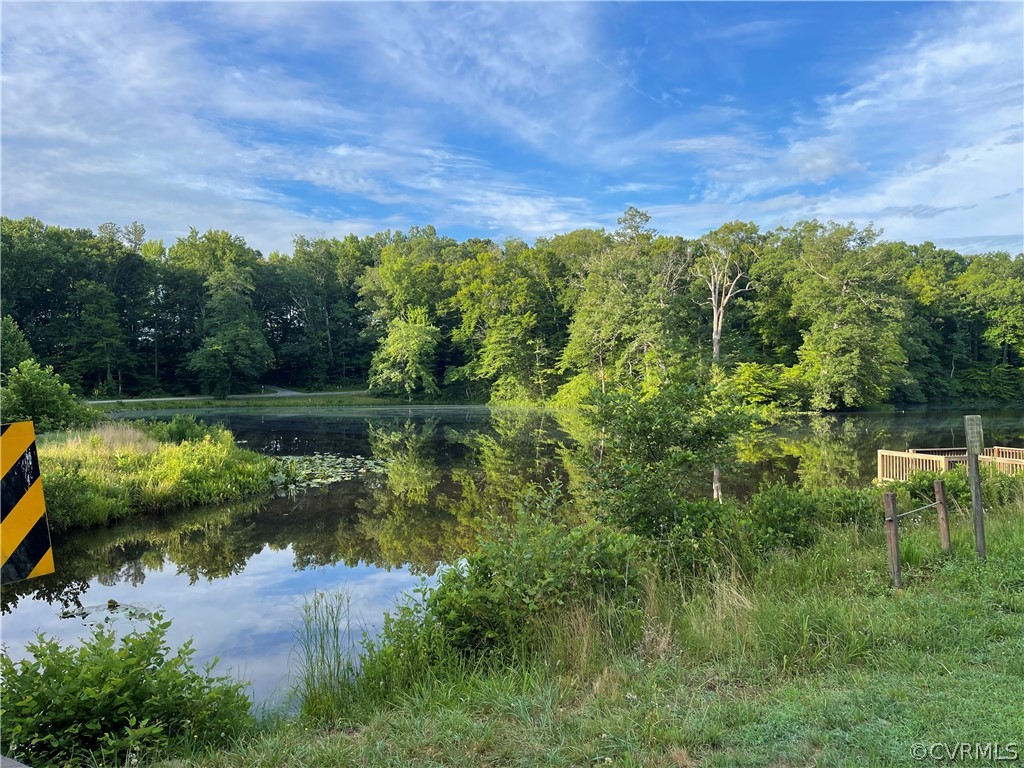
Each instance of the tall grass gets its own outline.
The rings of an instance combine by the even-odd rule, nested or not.
[[[300,715],[304,720],[320,724],[334,721],[351,712],[353,705],[354,680],[357,673],[358,646],[355,641],[351,597],[347,591],[316,591],[304,601],[296,634],[294,682],[292,694],[298,702]]]
[[[124,423],[109,423],[90,430],[46,435],[38,443],[40,465],[50,524],[56,530],[102,524],[130,515],[225,501],[267,491],[270,486],[270,468],[267,459],[235,445],[231,433],[221,428],[207,428],[202,436],[177,443],[158,442],[137,426]]]

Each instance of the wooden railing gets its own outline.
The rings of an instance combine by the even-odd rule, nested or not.
[[[997,458],[1003,459],[1020,460],[1024,461],[1024,448],[993,447],[988,448],[983,451],[986,456],[991,456]]]
[[[877,455],[878,481],[905,480],[912,474],[921,471],[948,471],[950,467],[950,458],[943,456],[934,456],[922,453],[915,453],[907,451],[900,451],[878,450]]]
[[[967,463],[966,449],[954,448],[931,448],[901,451],[877,450],[877,481],[906,481],[913,473],[921,471],[947,471],[959,465]],[[1015,475],[1024,473],[1024,449],[998,446],[984,449],[984,455],[979,456],[979,464],[993,467],[998,471],[1008,474]]]
[[[991,466],[1001,472],[1006,474],[1015,475],[1024,473],[1024,459],[1003,458],[985,455],[986,456],[979,456],[979,464],[982,466]]]

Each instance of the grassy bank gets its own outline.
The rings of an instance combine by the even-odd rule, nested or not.
[[[216,409],[235,408],[263,408],[318,407],[393,405],[408,405],[407,400],[389,398],[368,394],[357,394],[335,395],[310,393],[305,394],[276,397],[245,397],[225,399],[204,398],[173,400],[134,400],[128,399],[111,403],[104,403],[94,406],[106,412],[147,411],[173,409],[190,410],[202,408]]]
[[[50,526],[55,530],[101,524],[136,514],[226,501],[270,490],[270,463],[266,458],[236,446],[230,431],[200,424],[183,417],[167,425],[108,423],[89,430],[40,435],[38,449]]]
[[[364,651],[358,673],[343,656],[334,629],[347,621],[344,604],[322,596],[310,604],[305,625],[305,662],[300,680],[305,719],[268,728],[215,753],[192,756],[187,766],[421,765],[897,766],[921,764],[913,751],[923,745],[937,755],[962,743],[991,743],[1024,754],[1024,516],[1024,482],[1005,482],[987,520],[989,561],[976,561],[968,517],[953,515],[953,556],[940,554],[934,520],[906,520],[901,542],[907,588],[898,592],[889,585],[881,519],[817,528],[803,548],[783,548],[711,567],[699,578],[651,561],[652,543],[584,524],[570,527],[530,518],[451,572],[425,600],[394,615],[379,641]],[[568,547],[576,556],[567,563],[562,541],[575,534]]]

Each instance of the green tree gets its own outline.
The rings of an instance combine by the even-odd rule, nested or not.
[[[12,316],[6,315],[0,321],[0,373],[16,367],[23,361],[34,357],[31,347]]]
[[[465,366],[449,370],[446,375],[449,380],[462,376],[491,383],[491,399],[496,402],[535,401],[544,399],[550,392],[555,348],[565,331],[565,319],[557,300],[558,266],[549,253],[533,251],[520,241],[509,241],[503,249],[487,240],[474,243],[472,256],[450,268],[449,277],[453,294],[447,305],[456,312],[461,321],[452,333],[453,341],[461,346],[469,359]]]
[[[257,380],[273,364],[273,357],[252,307],[251,295],[253,291],[251,271],[234,263],[229,264],[206,280],[209,293],[209,318],[207,324],[207,334],[199,348],[189,358],[188,367],[197,373],[204,389],[219,397],[226,397],[236,384],[244,386]]]
[[[721,351],[721,341],[728,306],[736,297],[752,288],[749,277],[750,270],[759,258],[762,240],[754,223],[733,221],[703,236],[700,240],[692,267],[692,275],[707,287],[711,310],[712,332],[712,362],[718,362]]]
[[[1024,355],[1024,260],[1011,258],[1008,253],[995,253],[972,258],[965,272],[957,278],[955,285],[972,311],[984,319],[986,326],[982,334],[986,342],[1000,351],[1001,363],[1009,363],[1012,350],[1019,356]]]
[[[796,240],[790,275],[793,292],[792,311],[810,322],[799,353],[801,371],[811,390],[811,406],[821,410],[864,407],[884,401],[905,374],[906,355],[900,342],[905,308],[897,278],[898,264],[891,256],[890,249],[878,241],[878,233],[869,227],[860,231],[852,224],[808,222],[798,225],[790,235]]]
[[[51,366],[40,366],[34,359],[26,359],[3,375],[0,390],[0,420],[6,422],[33,421],[39,431],[45,431],[78,428],[95,424],[100,415],[97,411],[88,407],[73,394],[69,385],[63,382]]]
[[[434,370],[438,343],[440,335],[438,328],[430,322],[426,310],[422,308],[411,308],[405,318],[396,318],[389,323],[387,335],[373,358],[370,374],[370,385],[373,389],[390,392],[404,392],[410,401],[415,392],[421,389],[430,395],[438,392]]]

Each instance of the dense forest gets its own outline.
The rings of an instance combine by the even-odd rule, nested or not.
[[[874,229],[814,220],[766,232],[751,223],[731,222],[697,239],[658,234],[646,213],[630,207],[614,232],[586,229],[539,239],[532,246],[520,240],[450,239],[429,226],[359,238],[295,237],[292,253],[262,254],[228,231],[190,232],[169,246],[146,238],[144,226],[104,224],[95,231],[47,225],[33,218],[2,220],[2,368],[6,371],[29,356],[53,368],[79,392],[93,397],[245,392],[260,384],[312,387],[358,383],[402,396],[502,402],[572,402],[589,391],[627,384],[650,392],[677,370],[709,370],[749,402],[798,409],[833,410],[891,404],[1024,400],[1024,258],[1002,253],[970,256],[924,244],[884,241]]]

